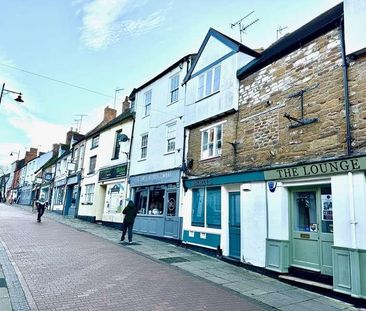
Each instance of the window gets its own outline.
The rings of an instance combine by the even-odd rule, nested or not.
[[[96,162],[97,156],[92,156],[94,157],[90,157],[89,168],[89,174],[91,174],[95,172]]]
[[[73,163],[75,163],[75,171],[79,170],[78,169],[79,159],[80,154],[79,153],[79,150],[80,152],[79,148],[75,148],[74,152]]]
[[[211,228],[221,228],[221,187],[211,187],[209,188],[205,188],[193,189],[192,212],[192,226],[206,227]]]
[[[135,111],[135,98],[133,98],[132,100],[131,98],[130,110],[131,112]]]
[[[173,152],[175,149],[176,130],[176,123],[168,125],[167,126],[167,152]]]
[[[219,91],[220,87],[221,66],[220,65],[215,67],[208,70],[204,73],[198,77],[198,100],[199,100],[214,93]]]
[[[60,187],[57,187],[56,190],[55,200],[54,204],[57,205],[61,205],[63,204],[64,192],[64,186]]]
[[[80,148],[79,158],[79,162],[78,166],[81,170],[83,168],[83,164],[84,152],[84,145],[81,145]]]
[[[145,159],[147,156],[147,152],[148,138],[148,134],[144,134],[143,136],[142,134],[141,141],[141,159]]]
[[[91,149],[98,147],[99,143],[99,136],[96,136],[92,138]]]
[[[145,93],[144,111],[144,116],[146,116],[150,115],[151,105],[152,92],[150,89],[149,91]]]
[[[149,199],[148,214],[153,215],[162,215],[164,211],[164,196],[165,190],[157,186],[153,187],[151,187],[149,193]]]
[[[213,157],[220,156],[221,155],[222,147],[222,140],[223,124],[221,124],[212,127],[208,129],[202,131],[201,146],[201,159],[205,159]]]
[[[94,191],[95,184],[89,184],[85,186],[85,196],[84,203],[87,204],[91,204],[93,203]]]
[[[122,130],[117,130],[119,131],[116,131],[115,143],[114,150],[113,159],[118,159],[119,157],[120,152],[120,148],[121,136]]]
[[[179,89],[179,74],[177,74],[170,78],[170,98],[170,103],[174,103],[178,101]]]

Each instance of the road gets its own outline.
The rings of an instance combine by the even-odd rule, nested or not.
[[[170,310],[268,310],[272,308],[239,295],[234,292],[189,274],[169,265],[155,261],[132,251],[126,247],[101,238],[86,232],[80,231],[45,217],[41,223],[37,223],[35,215],[23,210],[0,204],[0,240],[17,274],[31,310]]]

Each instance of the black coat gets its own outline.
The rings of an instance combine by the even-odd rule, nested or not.
[[[134,203],[131,201],[129,201],[129,202],[125,208],[124,207],[123,214],[125,215],[124,222],[125,223],[133,223],[137,214],[137,212]]]

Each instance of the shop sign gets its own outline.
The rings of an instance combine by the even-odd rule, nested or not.
[[[79,183],[79,176],[81,175],[74,175],[76,176],[68,177],[67,184],[70,185]]]
[[[131,187],[135,187],[159,184],[178,183],[180,178],[180,171],[179,169],[177,170],[171,170],[167,171],[148,174],[135,176],[131,176],[130,179],[130,183]]]
[[[366,170],[366,157],[359,157],[361,158],[343,159],[345,160],[331,161],[304,165],[286,168],[281,168],[273,170],[269,170],[264,172],[265,178],[267,180],[286,179],[290,178],[307,177],[311,177],[325,175],[337,174],[351,172],[355,171]]]
[[[125,164],[126,165],[121,165],[103,169],[100,170],[99,175],[99,181],[104,181],[106,180],[119,178],[127,176],[126,175],[127,169],[127,165]]]
[[[212,183],[210,183],[210,179],[200,179],[196,180],[192,180],[192,187],[203,187],[208,186]]]
[[[63,178],[63,179],[55,181],[55,187],[58,187],[66,184],[66,178]]]

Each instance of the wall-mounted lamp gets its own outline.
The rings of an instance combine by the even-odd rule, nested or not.
[[[248,183],[247,184],[243,184],[242,187],[242,191],[246,192],[250,192],[252,189],[252,184]]]
[[[1,103],[2,97],[4,93],[4,92],[8,92],[4,94],[11,93],[18,94],[17,98],[14,99],[15,101],[20,102],[24,102],[22,98],[22,93],[13,91],[6,89],[5,88],[5,83],[3,83],[0,95],[0,105]]]

